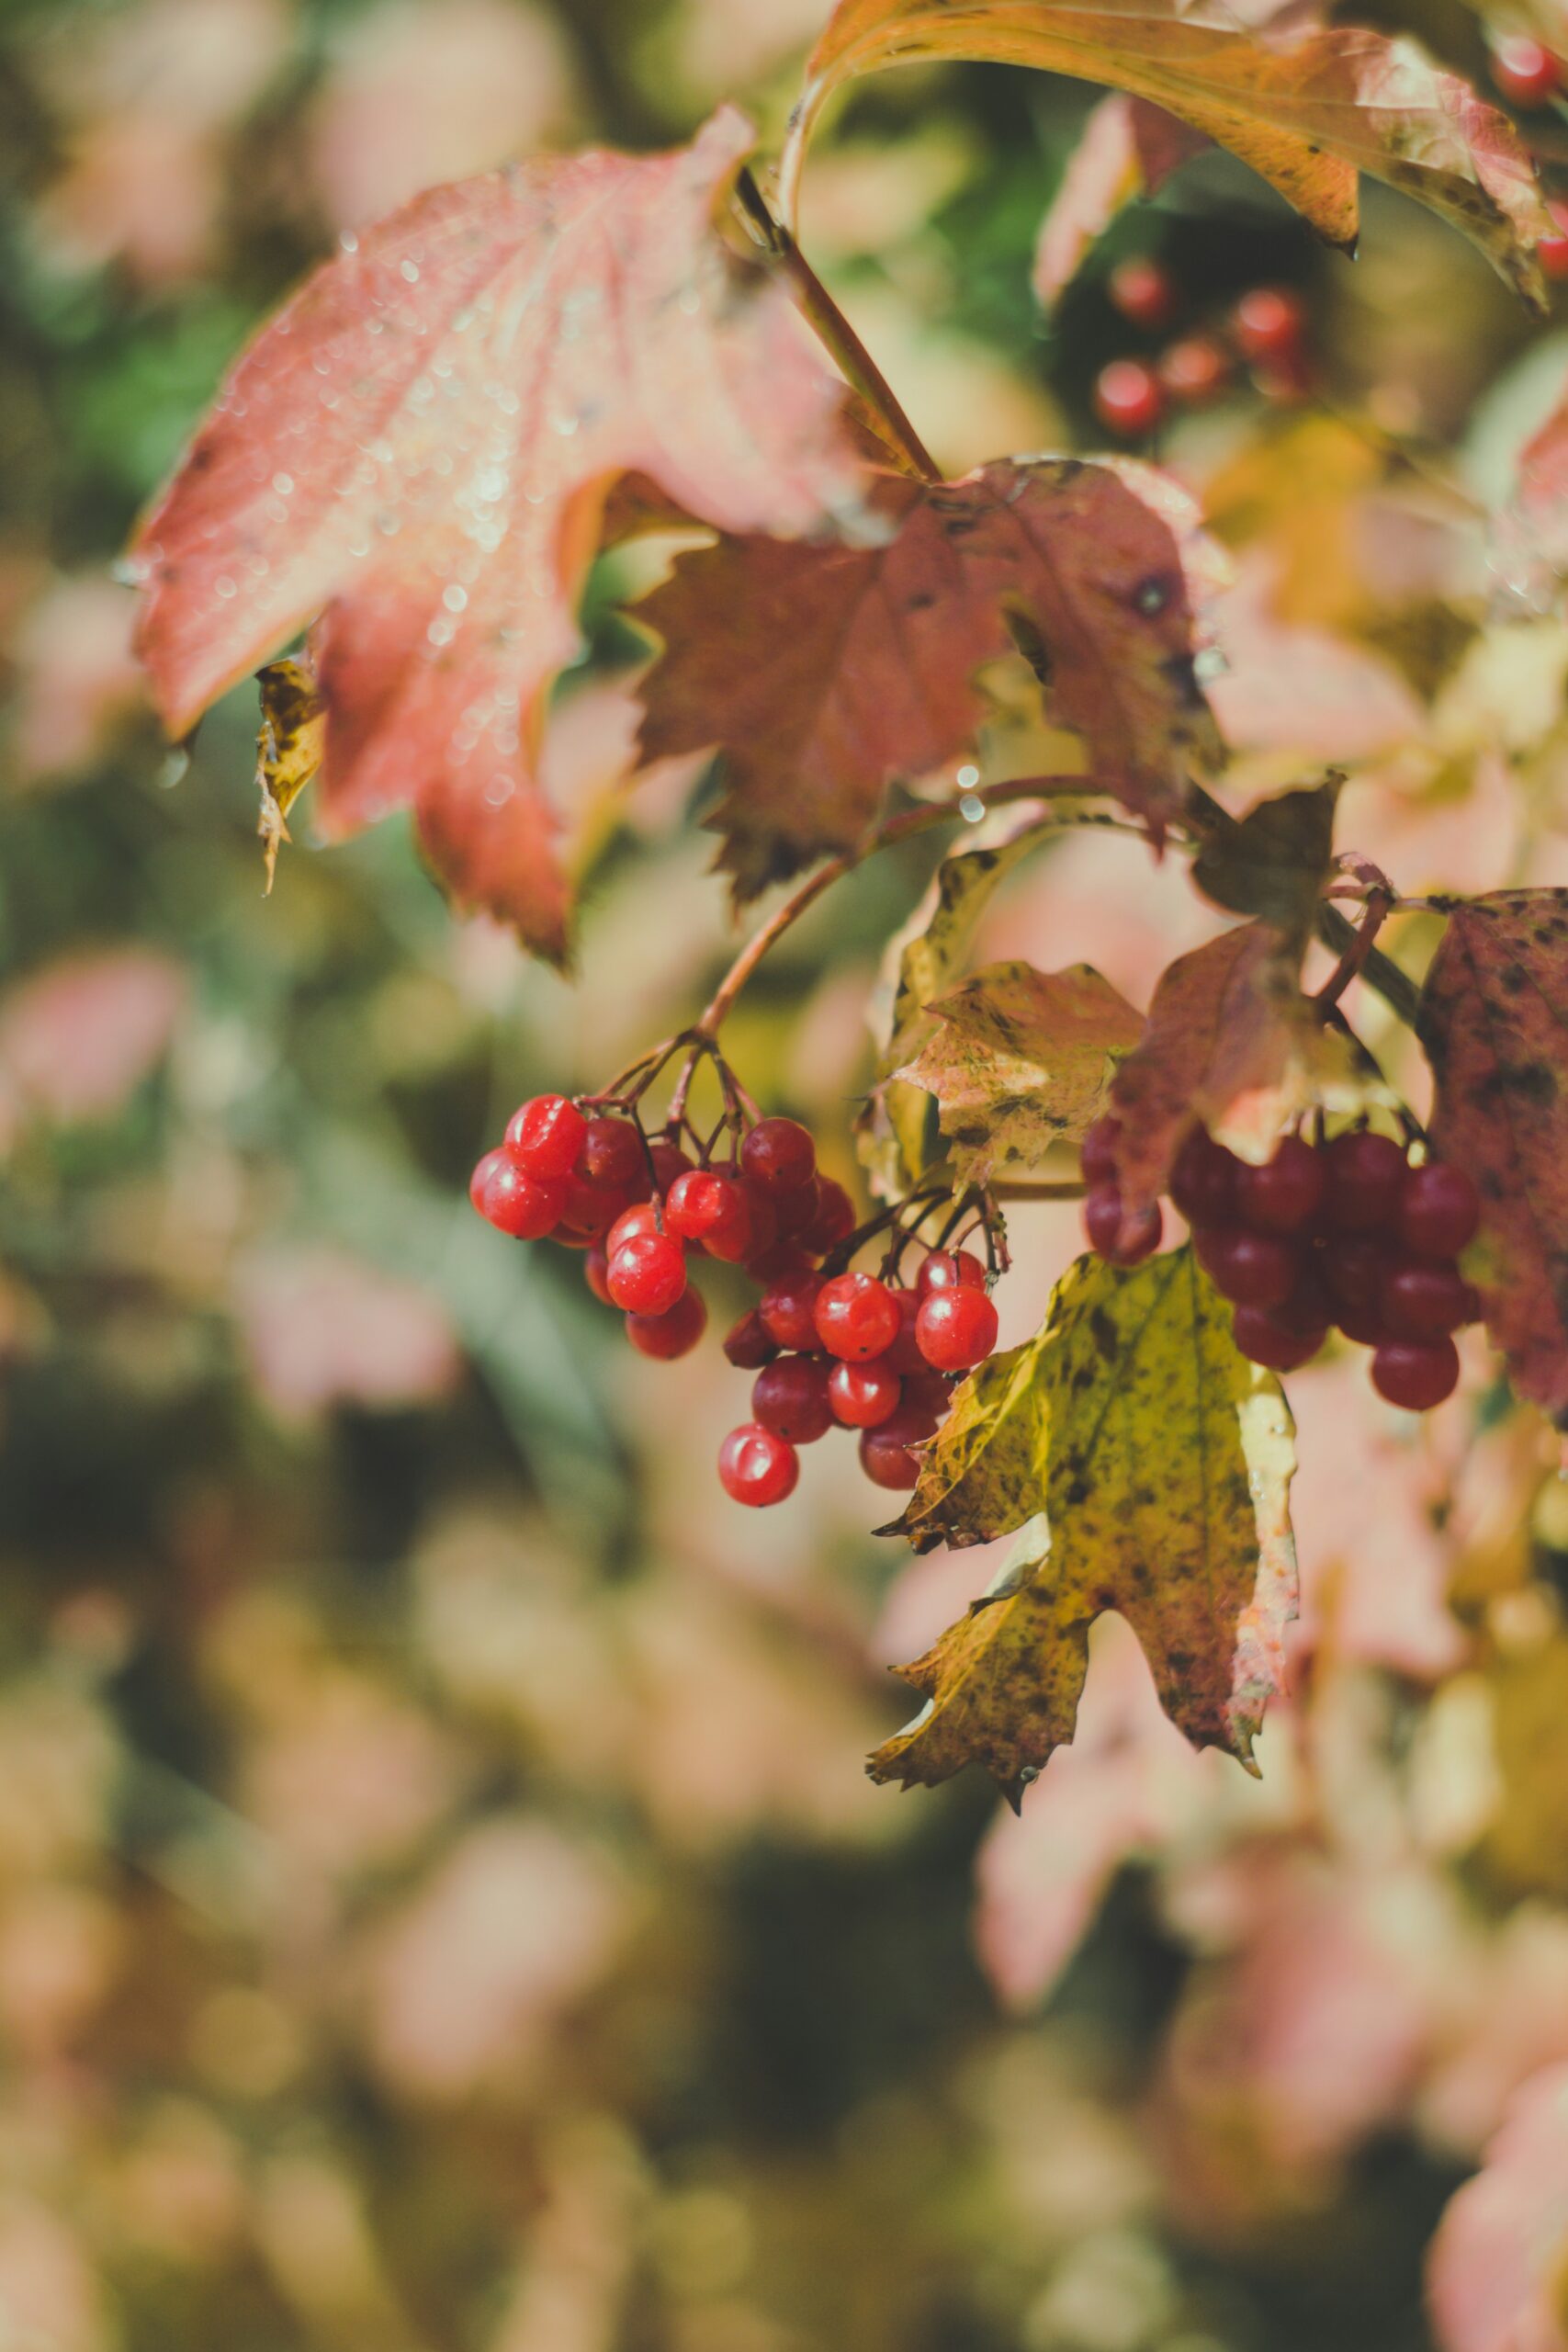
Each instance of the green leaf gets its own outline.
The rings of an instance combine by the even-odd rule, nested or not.
[[[1193,864],[1194,879],[1207,897],[1228,912],[1267,919],[1304,945],[1333,864],[1336,810],[1345,778],[1336,772],[1316,787],[1292,791],[1258,803],[1238,821],[1215,806],[1210,837]]]
[[[983,1543],[1044,1515],[997,1588],[903,1674],[929,1701],[922,1714],[872,1758],[873,1778],[932,1783],[978,1761],[1014,1796],[1072,1733],[1092,1621],[1116,1609],[1138,1633],[1167,1712],[1194,1744],[1224,1746],[1247,1764],[1269,1700],[1282,1687],[1284,1628],[1296,1613],[1297,1584],[1288,1493],[1294,1468],[1293,1424],[1278,1381],[1240,1355],[1230,1334],[1230,1312],[1185,1248],[1127,1273],[1085,1258],[1061,1282],[1039,1338],[986,1365],[961,1388],[952,1418],[926,1453],[918,1487],[900,1527],[919,1547]]]

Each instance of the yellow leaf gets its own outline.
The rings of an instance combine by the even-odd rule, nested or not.
[[[1014,1798],[1072,1732],[1093,1619],[1115,1609],[1138,1633],[1167,1712],[1194,1744],[1224,1746],[1247,1764],[1269,1699],[1281,1688],[1284,1628],[1295,1614],[1297,1589],[1288,1493],[1294,1468],[1293,1423],[1278,1381],[1240,1356],[1230,1333],[1230,1313],[1185,1248],[1128,1273],[1085,1258],[1063,1278],[1039,1338],[983,1367],[960,1391],[952,1418],[928,1451],[902,1529],[918,1546],[977,1544],[1043,1515],[999,1586],[903,1674],[929,1701],[923,1713],[872,1758],[873,1778],[933,1783],[979,1761]]]
[[[257,831],[264,846],[266,896],[272,891],[279,847],[290,839],[287,820],[290,808],[321,766],[327,712],[317,689],[313,670],[304,662],[283,659],[257,673],[261,695],[261,723],[258,736],[256,781],[261,801]]]

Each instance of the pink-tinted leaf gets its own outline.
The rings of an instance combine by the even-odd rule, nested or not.
[[[1427,2295],[1436,2335],[1443,2352],[1563,2352],[1568,2344],[1561,2284],[1568,2254],[1568,2066],[1556,2065],[1533,2077],[1517,2095],[1477,2176],[1457,2192],[1443,2215],[1427,2258]]]
[[[139,644],[170,729],[182,734],[220,693],[320,613],[312,647],[328,716],[321,815],[337,833],[412,802],[424,845],[458,901],[510,918],[547,956],[565,954],[570,910],[555,854],[554,820],[536,786],[536,752],[548,686],[580,648],[575,606],[610,487],[625,473],[648,475],[683,510],[725,530],[804,531],[848,498],[859,476],[840,420],[840,392],[779,289],[743,276],[713,228],[712,214],[751,138],[743,118],[727,109],[685,151],[636,158],[599,152],[540,160],[422,196],[321,268],[245,353],[137,543],[145,588]]]
[[[1034,291],[1043,307],[1051,308],[1117,214],[1134,198],[1155,191],[1179,164],[1206,145],[1204,139],[1160,109],[1118,92],[1100,102],[1091,112],[1040,230],[1033,271]]]

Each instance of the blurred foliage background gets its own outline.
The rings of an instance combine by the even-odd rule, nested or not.
[[[907,1713],[884,1668],[916,1652],[993,1573],[984,1555],[909,1563],[874,1541],[853,1467],[814,1462],[789,1511],[743,1521],[708,1472],[738,1383],[709,1353],[664,1370],[629,1357],[568,1259],[506,1246],[468,1212],[466,1170],[525,1091],[596,1083],[697,1005],[734,944],[692,814],[704,779],[671,770],[626,793],[634,637],[597,604],[592,652],[562,693],[549,757],[589,899],[581,984],[565,988],[490,927],[450,919],[396,822],[341,850],[295,849],[264,903],[251,781],[254,696],[238,694],[172,756],[140,699],[115,554],[249,327],[333,238],[425,185],[544,144],[682,138],[731,91],[776,130],[823,0],[11,0],[0,36],[0,616],[7,699],[0,792],[0,2330],[3,2352],[1418,2352],[1432,2233],[1522,2086],[1540,2124],[1527,2164],[1492,2176],[1530,2254],[1505,2261],[1462,2204],[1443,2222],[1450,2275],[1507,2289],[1539,2333],[1506,2338],[1450,2295],[1441,2341],[1457,2352],[1562,2345],[1561,2230],[1529,2199],[1568,2193],[1559,2065],[1568,2058],[1568,1518],[1541,1434],[1472,1363],[1464,1396],[1415,1435],[1342,1363],[1303,1374],[1298,1694],[1265,1735],[1261,1784],[1169,1732],[1125,1629],[1100,1625],[1080,1732],[1014,1822],[978,1783],[899,1800],[863,1782],[861,1757]],[[1236,560],[1217,691],[1244,797],[1334,758],[1352,767],[1347,833],[1412,888],[1565,880],[1562,623],[1533,605],[1497,615],[1482,524],[1566,363],[1452,236],[1373,191],[1360,264],[1327,257],[1240,168],[1203,160],[1121,221],[1048,322],[1029,293],[1032,249],[1093,94],[1021,74],[897,74],[855,98],[814,168],[806,237],[945,464],[1087,440],[1094,371],[1139,342],[1105,300],[1111,260],[1157,252],[1206,317],[1258,279],[1300,285],[1312,306],[1316,392],[1280,413],[1243,385],[1168,442]],[[861,876],[792,938],[737,1020],[734,1057],[757,1094],[809,1120],[842,1177],[877,955],[929,870],[917,857]],[[1212,919],[1127,844],[1082,841],[1022,875],[998,904],[986,951],[1095,962],[1134,995]],[[1005,1337],[1021,1336],[1076,1245],[1070,1211],[1021,1221]],[[1456,63],[1484,71],[1475,19],[1439,5],[1405,12]]]

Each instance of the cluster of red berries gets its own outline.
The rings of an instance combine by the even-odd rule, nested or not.
[[[1495,87],[1513,106],[1524,110],[1535,110],[1548,106],[1564,87],[1564,63],[1542,44],[1529,37],[1513,34],[1494,34],[1489,37],[1489,70]]]
[[[469,1190],[475,1208],[500,1231],[529,1241],[549,1237],[585,1251],[585,1277],[595,1296],[624,1313],[628,1341],[645,1356],[665,1362],[687,1355],[704,1337],[708,1310],[690,1279],[691,1261],[704,1256],[739,1267],[761,1287],[759,1303],[735,1324],[723,1343],[730,1363],[755,1374],[750,1421],[731,1432],[720,1453],[719,1479],[733,1500],[759,1508],[783,1502],[798,1480],[798,1449],[840,1426],[859,1433],[862,1466],[875,1486],[907,1492],[919,1479],[919,1452],[945,1417],[951,1378],[982,1364],[994,1350],[998,1324],[981,1261],[968,1250],[929,1250],[912,1288],[850,1269],[857,1240],[853,1205],[841,1185],[818,1172],[809,1131],[788,1118],[764,1118],[746,1129],[726,1167],[698,1166],[674,1136],[649,1139],[632,1115],[585,1110],[561,1095],[528,1101],[511,1120],[503,1144],[479,1162]]]
[[[1101,424],[1120,437],[1135,440],[1151,435],[1172,408],[1201,407],[1224,391],[1235,375],[1238,361],[1249,367],[1255,386],[1271,399],[1299,399],[1309,387],[1305,309],[1299,295],[1286,288],[1258,287],[1241,296],[1222,329],[1184,332],[1169,340],[1151,360],[1125,356],[1111,362],[1097,378],[1093,402]],[[1151,334],[1164,334],[1178,319],[1184,300],[1172,274],[1151,257],[1134,257],[1122,262],[1111,273],[1107,289],[1112,305],[1128,322]]]
[[[1478,1227],[1480,1206],[1474,1187],[1461,1170],[1438,1160],[1413,1165],[1398,1143],[1370,1130],[1348,1131],[1317,1147],[1297,1135],[1287,1136],[1266,1165],[1245,1164],[1200,1127],[1184,1144],[1172,1171],[1170,1199],[1192,1228],[1195,1252],[1218,1290],[1233,1306],[1235,1343],[1249,1359],[1278,1373],[1297,1370],[1317,1353],[1331,1329],[1372,1350],[1371,1382],[1387,1402],[1413,1410],[1429,1410],[1453,1392],[1460,1372],[1452,1333],[1476,1318],[1480,1303],[1455,1261]],[[1158,1204],[1133,1216],[1124,1214],[1116,1182],[1118,1123],[1102,1118],[1086,1137],[1082,1161],[1089,1188],[1084,1217],[1091,1245],[1114,1264],[1137,1264],[1158,1245],[1163,1223]]]

